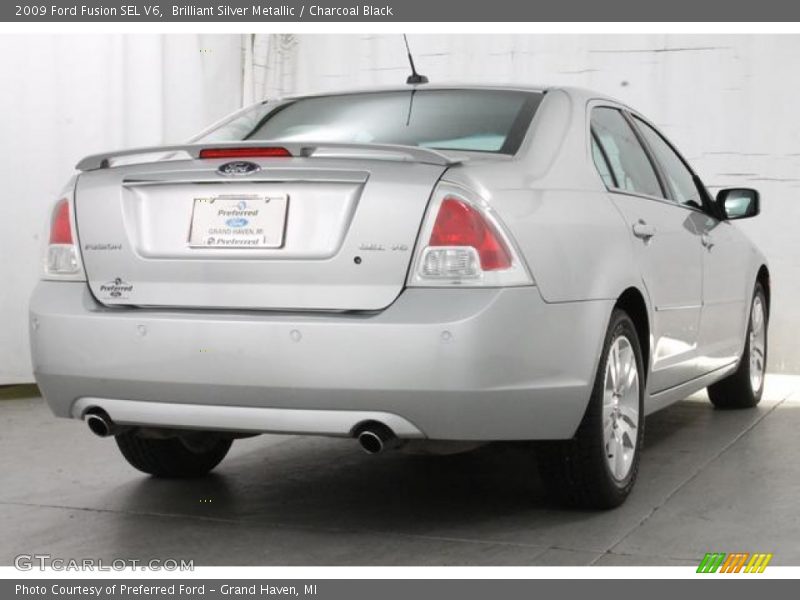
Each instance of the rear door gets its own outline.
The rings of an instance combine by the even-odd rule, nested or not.
[[[226,160],[169,161],[94,170],[81,174],[76,189],[76,220],[83,258],[93,295],[103,304],[172,307],[309,310],[379,310],[391,304],[404,287],[412,251],[431,192],[446,167],[417,161],[289,157],[253,159],[254,168],[227,175],[219,170]]]
[[[698,375],[697,345],[702,301],[702,257],[700,239],[697,227],[697,214],[671,199],[667,181],[663,181],[650,156],[626,116],[617,108],[597,107],[592,110],[591,120],[593,155],[613,201],[628,224],[634,251],[653,309],[651,352],[651,374],[648,386],[652,394],[686,382]]]

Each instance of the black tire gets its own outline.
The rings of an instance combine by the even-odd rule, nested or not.
[[[764,289],[760,283],[756,283],[751,301],[743,353],[739,360],[737,370],[725,378],[707,387],[709,399],[716,408],[723,409],[741,409],[755,407],[760,401],[763,393],[764,381],[764,373],[767,359],[768,325],[769,314]],[[756,390],[751,382],[751,333],[753,326],[753,307],[758,300],[763,308],[763,325],[764,343],[763,354],[761,358],[764,369]]]
[[[131,466],[152,476],[164,478],[195,478],[205,475],[218,465],[228,452],[232,444],[232,440],[218,437],[214,434],[191,434],[184,438],[174,437],[164,439],[140,437],[134,429],[117,435],[115,439],[122,454]]]
[[[608,509],[616,507],[623,503],[633,488],[638,473],[644,433],[644,418],[643,405],[645,382],[643,361],[640,344],[633,321],[623,310],[615,309],[612,314],[590,399],[584,416],[573,439],[564,441],[546,442],[539,448],[538,457],[540,473],[551,494],[560,504],[579,508]],[[610,357],[610,351],[616,340],[622,336],[626,337],[634,356],[638,379],[638,415],[632,461],[625,476],[619,479],[613,474],[608,463],[609,451],[604,440],[603,423],[603,404],[606,385],[606,370]]]

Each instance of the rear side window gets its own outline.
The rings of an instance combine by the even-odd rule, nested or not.
[[[640,119],[634,117],[638,127],[661,167],[675,198],[679,203],[694,206],[699,208],[701,204],[698,190],[691,172],[683,161],[659,133],[649,125]]]
[[[319,142],[411,145],[435,149],[516,154],[542,98],[542,93],[510,90],[472,89],[411,89],[399,91],[359,93],[300,98],[280,104],[262,104],[242,113],[204,136],[199,142],[216,141],[262,140],[295,142]]]
[[[616,181],[608,163],[608,160],[598,142],[595,135],[592,135],[592,140],[591,140],[593,160],[604,183],[609,188],[613,188],[617,187]]]
[[[607,161],[607,166],[598,165],[598,169],[605,182],[604,170],[610,170],[616,183],[615,188],[633,193],[659,197],[664,197],[657,175],[650,160],[631,127],[619,111],[612,108],[599,107],[592,110],[591,125],[593,135],[602,150],[602,155]],[[597,153],[593,152],[597,166]]]

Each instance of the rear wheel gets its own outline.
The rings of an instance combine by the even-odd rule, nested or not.
[[[752,408],[760,402],[763,392],[767,355],[767,336],[768,314],[764,290],[760,283],[756,283],[752,300],[744,349],[736,371],[724,379],[708,387],[708,396],[716,408],[726,409]]]
[[[220,463],[231,447],[232,440],[222,438],[212,433],[192,433],[182,437],[158,438],[141,437],[135,430],[130,430],[116,436],[116,442],[123,456],[132,466],[141,471],[157,477],[170,478],[193,478],[205,475]]]
[[[539,466],[542,477],[552,494],[563,504],[587,508],[613,508],[624,502],[633,487],[638,472],[643,436],[644,367],[639,341],[633,321],[623,310],[615,309],[612,315],[590,400],[582,421],[573,439],[567,441],[549,442],[543,445],[539,454]]]

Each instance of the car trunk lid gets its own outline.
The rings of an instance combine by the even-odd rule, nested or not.
[[[359,156],[346,156],[352,150],[334,148],[324,155],[246,160],[257,168],[245,173],[225,175],[219,168],[231,162],[223,159],[163,161],[106,168],[108,159],[81,162],[88,170],[79,177],[76,190],[76,222],[88,283],[95,297],[103,304],[168,307],[300,310],[379,310],[391,304],[404,287],[412,253],[430,195],[448,163],[444,161],[423,162],[413,155],[376,158],[364,149]]]

